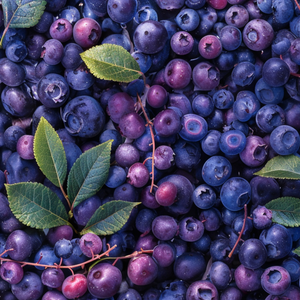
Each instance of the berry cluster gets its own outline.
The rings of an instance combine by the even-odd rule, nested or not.
[[[47,0],[46,9],[38,23],[30,29],[4,28],[2,6],[0,12],[0,26],[3,34],[0,64],[1,97],[0,130],[0,300],[63,300],[67,299],[90,300],[98,299],[117,300],[168,300],[172,299],[201,300],[300,299],[300,259],[292,250],[300,246],[300,229],[272,223],[272,211],[264,206],[272,200],[281,197],[299,197],[300,180],[265,178],[253,175],[275,156],[299,155],[300,151],[300,6],[292,0]],[[105,186],[95,195],[78,204],[72,212],[73,228],[66,225],[44,230],[30,228],[21,223],[12,213],[4,185],[28,181],[42,183],[56,193],[68,211],[66,195],[43,175],[36,162],[33,149],[34,137],[39,121],[43,116],[59,134],[66,154],[68,173],[81,153],[112,139],[111,164]],[[100,44],[115,44],[126,49],[137,62],[144,77],[126,84],[95,78],[79,54]],[[142,203],[134,208],[122,229],[112,235],[98,236],[93,233],[79,234],[99,207],[112,200],[120,200]]]

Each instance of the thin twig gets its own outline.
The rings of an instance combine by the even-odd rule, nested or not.
[[[238,238],[234,246],[228,256],[230,258],[231,258],[238,244],[241,239],[242,236],[245,229],[247,217],[247,204],[245,204],[244,207],[244,216],[243,225],[238,237]]]
[[[155,139],[153,129],[153,124],[150,120],[145,110],[141,100],[138,94],[137,97],[137,98],[139,102],[144,115],[146,119],[146,126],[149,126],[151,138],[152,140],[152,166],[151,173],[152,177],[151,178],[151,183],[150,192],[151,194],[154,186],[154,161],[155,143]]]

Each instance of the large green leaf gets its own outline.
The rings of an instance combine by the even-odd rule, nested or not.
[[[124,225],[128,219],[132,210],[136,205],[141,204],[138,202],[132,202],[117,200],[112,200],[98,208],[80,234],[84,234],[90,232],[94,233],[98,235],[109,235],[114,233],[121,229]]]
[[[70,200],[74,207],[86,199],[92,196],[99,191],[106,181],[108,175],[110,164],[110,155],[112,140],[110,140],[102,144],[92,148],[82,154],[76,161],[70,170],[67,182],[67,192]]]
[[[2,5],[3,11],[5,28],[7,25],[11,28],[28,28],[33,26],[37,24],[43,13],[45,9],[47,2],[43,0],[2,0]]]
[[[130,82],[134,80],[139,78],[143,74],[140,70],[139,66],[135,59],[130,55],[130,53],[120,46],[111,44],[104,44],[97,46],[93,47],[80,54],[83,60],[89,69],[92,74],[96,77],[102,79],[115,81],[122,82]]]
[[[39,123],[35,134],[34,141],[34,153],[37,163],[41,170],[48,179],[55,185],[59,187],[63,185],[67,172],[67,162],[65,153],[63,145],[58,135],[52,126],[48,122],[43,116]]]
[[[269,202],[265,206],[272,211],[272,221],[279,224],[290,227],[296,227],[300,226],[300,199],[292,197],[281,197],[283,198],[278,198]]]
[[[269,177],[281,179],[300,179],[300,158],[297,156],[293,155],[290,155],[286,156],[277,156],[268,161],[264,168],[254,174],[254,175],[258,175],[264,177]]]
[[[6,184],[6,188],[10,207],[16,218],[26,225],[34,228],[41,229],[50,228],[62,225],[71,225],[68,221],[68,215],[64,206],[58,196],[47,187],[39,183],[27,182],[20,182],[22,183],[10,184]]]

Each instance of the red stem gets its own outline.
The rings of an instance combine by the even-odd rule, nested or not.
[[[231,258],[238,244],[241,239],[242,236],[245,229],[247,217],[247,204],[245,204],[244,207],[244,219],[242,228],[239,234],[239,236],[234,246],[228,256],[230,258]]]
[[[138,94],[137,97],[137,98],[139,102],[144,115],[146,119],[146,126],[149,126],[151,138],[152,140],[152,157],[151,157],[147,159],[152,159],[152,169],[150,173],[152,175],[151,182],[150,192],[151,194],[154,186],[154,161],[155,143],[155,139],[153,129],[153,124],[149,119],[147,114],[144,108],[141,100]]]
[[[13,261],[21,264],[22,265],[27,265],[43,267],[48,268],[53,268],[72,269],[78,267],[83,267],[83,266],[103,257],[104,256],[109,255],[109,252],[113,249],[117,247],[117,245],[115,245],[111,247],[110,246],[108,250],[98,255],[96,255],[93,257],[91,259],[79,264],[68,266],[63,266],[55,264],[56,265],[53,265],[39,264],[40,258],[38,262],[34,263],[22,261],[17,261],[7,258],[2,258],[1,256],[8,251],[14,250],[12,249],[6,250],[2,253],[0,255],[0,262],[7,261]]]
[[[36,266],[48,268],[54,268],[69,269],[72,273],[74,277],[74,273],[73,269],[79,267],[83,268],[85,265],[93,262],[105,256],[110,259],[115,259],[113,266],[120,259],[126,259],[131,258],[143,253],[149,253],[149,254],[153,253],[153,250],[145,250],[141,249],[140,251],[135,251],[132,253],[128,255],[116,258],[114,257],[109,257],[109,252],[118,246],[116,245],[115,245],[111,247],[108,244],[108,250],[98,255],[94,255],[91,259],[84,262],[83,263],[69,266],[62,266],[62,259],[61,259],[59,264],[48,265],[39,263],[42,257],[42,254],[38,262],[34,263],[22,261],[17,261],[7,258],[2,258],[1,256],[7,252],[13,250],[12,248],[6,250],[0,254],[0,264],[7,261],[11,261],[19,263],[22,267],[26,265]]]

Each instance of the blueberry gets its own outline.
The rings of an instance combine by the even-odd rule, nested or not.
[[[220,156],[213,156],[208,159],[204,164],[202,168],[202,175],[203,179],[208,185],[215,186],[220,186],[230,177],[232,169],[231,163],[224,157]]]
[[[242,152],[246,146],[246,137],[242,131],[238,130],[231,130],[222,134],[219,141],[219,145],[220,149],[224,154],[229,155],[233,155],[238,154]]]
[[[274,129],[271,133],[270,138],[270,144],[273,150],[277,153],[281,155],[289,155],[294,154],[298,151],[300,144],[300,140],[298,131],[292,127],[288,125],[280,125]]]
[[[220,261],[217,261],[212,263],[210,271],[210,279],[217,289],[224,290],[229,284],[232,278],[232,276],[230,268],[225,263]]]
[[[243,40],[246,46],[252,50],[254,51],[258,51],[263,50],[270,46],[273,40],[274,36],[274,31],[271,25],[266,21],[262,19],[255,19],[250,21],[246,24],[246,25],[243,30]]]
[[[291,251],[292,247],[292,238],[290,232],[283,226],[279,224],[273,224],[271,227],[266,229],[262,231],[259,237],[259,239],[263,242],[266,247],[268,254],[268,259],[270,260],[274,260],[279,259],[284,257]]]
[[[266,248],[262,242],[258,239],[257,239],[251,238],[253,239],[247,239],[242,245],[239,250],[239,259],[240,261],[246,268],[255,269],[262,267],[263,265],[267,260],[267,252]]]
[[[193,70],[192,77],[193,81],[195,85],[199,90],[204,91],[212,90],[218,86],[220,81],[220,72],[215,66],[208,62],[201,62],[195,66]]]
[[[273,295],[279,295],[285,292],[289,287],[291,283],[291,280],[290,276],[288,272],[285,268],[278,266],[273,266],[268,268],[267,268],[262,275],[261,279],[261,283],[264,290],[270,294]]]
[[[218,291],[214,284],[207,280],[196,280],[198,281],[194,281],[188,288],[186,294],[187,300],[198,299],[210,299],[208,298],[215,299],[213,298],[218,299],[219,295]]]
[[[137,11],[137,1],[135,0],[108,0],[107,3],[107,12],[111,19],[116,22],[119,23],[123,24],[127,23],[132,20]]]
[[[102,132],[104,125],[105,121],[105,117],[104,112],[99,103],[93,98],[89,96],[80,96],[73,99],[67,103],[62,112],[62,119],[64,123],[65,127],[71,135],[82,137],[93,137],[97,135]]]
[[[64,77],[58,74],[54,73],[50,73],[41,78],[38,83],[37,88],[38,97],[42,104],[49,108],[56,108],[61,106],[67,101],[70,92],[68,84]]]
[[[222,187],[220,193],[220,195],[221,201],[226,208],[230,210],[236,211],[241,210],[244,206],[244,205],[249,203],[251,199],[251,188],[249,182],[244,179],[245,178],[237,177],[233,177],[229,179],[222,185]]]
[[[179,58],[177,58],[172,60],[166,65],[164,73],[165,83],[166,81],[167,85],[174,89],[181,89],[186,87],[189,83],[191,79],[192,75],[192,70],[190,64],[184,60]]]
[[[186,9],[181,10],[179,14],[176,16],[175,20],[177,24],[181,29],[182,30],[190,32],[191,31],[195,30],[198,26],[200,22],[200,18],[196,10],[190,8],[186,8]]]
[[[139,24],[134,32],[133,37],[133,41],[137,49],[146,54],[153,54],[157,53],[163,49],[167,41],[168,35],[166,28],[162,24],[157,21],[152,20],[148,20],[143,22]]]

